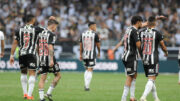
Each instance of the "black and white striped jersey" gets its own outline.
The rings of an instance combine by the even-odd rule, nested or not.
[[[136,60],[137,58],[137,51],[136,42],[140,41],[139,40],[137,29],[134,27],[132,26],[127,28],[123,38],[124,50],[124,52],[122,56],[122,60],[127,62],[128,60],[130,62]]]
[[[39,66],[49,66],[49,59],[50,61],[49,50],[48,45],[52,44],[53,46],[55,44],[56,38],[55,34],[48,30],[49,29],[45,29],[39,34],[38,45],[38,53],[39,59],[38,57],[39,62]],[[55,62],[55,57],[54,60]]]
[[[96,43],[99,42],[100,42],[100,40],[98,34],[91,30],[88,30],[82,33],[80,38],[80,42],[82,42],[83,46],[83,59],[95,59],[96,57]]]
[[[145,29],[142,29],[139,33],[139,35],[141,43],[141,50],[143,51],[141,51],[143,62],[146,65],[156,64],[159,60],[158,54],[159,54],[158,50],[158,46],[159,46],[161,40],[162,42],[163,38],[163,37],[160,32],[155,29],[143,28]]]
[[[31,54],[35,55],[36,54],[37,42],[39,33],[43,30],[42,28],[33,26],[34,25],[26,25],[22,27],[17,31],[16,30],[15,36],[15,40],[19,41],[18,42],[19,48],[20,48],[19,51],[19,55],[21,56]]]

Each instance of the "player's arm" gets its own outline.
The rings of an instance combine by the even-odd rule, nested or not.
[[[95,35],[95,41],[98,51],[98,58],[100,58],[100,39],[97,33]]]
[[[14,53],[18,44],[18,41],[15,39],[13,42],[11,50],[10,61],[11,66],[14,62]]]
[[[96,42],[96,44],[98,51],[98,58],[100,58],[100,42]]]
[[[4,49],[5,45],[4,40],[1,40],[1,52],[0,57],[3,57],[4,55]]]
[[[80,42],[80,60],[82,60],[83,47],[82,42]]]
[[[165,45],[163,40],[161,40],[160,43],[161,48],[163,51],[166,57],[168,56],[168,54],[167,47]]]
[[[53,60],[54,56],[54,46],[51,44],[50,43],[48,47],[49,51],[50,61],[50,67],[53,67],[54,65],[54,58]]]
[[[121,45],[122,47],[123,42],[123,38],[115,47],[113,50],[113,54]]]
[[[18,44],[19,36],[19,31],[16,31],[14,40],[13,41],[12,48],[11,49],[10,62],[11,66],[14,62],[14,53]]]

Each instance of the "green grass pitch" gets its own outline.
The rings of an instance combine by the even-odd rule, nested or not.
[[[83,74],[82,72],[62,72],[62,78],[60,82],[53,92],[53,95],[54,101],[120,101],[124,86],[125,78],[125,77],[124,73],[100,73],[94,72],[93,77],[91,84],[91,90],[90,92],[86,92],[84,91]],[[20,81],[20,73],[18,72],[0,72],[0,101],[24,101],[22,97],[23,96]],[[177,82],[178,78],[178,74],[174,74],[168,75],[160,74],[157,79],[156,82],[157,89],[159,97],[161,101],[180,101],[180,86]],[[145,85],[147,80],[144,75],[145,74],[139,74],[137,79],[136,86],[136,91],[135,95],[138,100],[141,96],[144,90]],[[35,101],[39,101],[38,86],[38,82],[36,82],[36,85],[33,94],[35,98]],[[48,80],[45,86],[45,92],[49,86],[50,82],[52,81],[53,75],[49,74]],[[152,93],[151,95],[150,93],[147,99],[149,101],[153,101]]]

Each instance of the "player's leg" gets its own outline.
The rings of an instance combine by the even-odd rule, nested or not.
[[[61,79],[61,75],[59,65],[56,63],[53,68],[53,71],[51,72],[53,72],[55,77],[54,78],[51,84],[48,89],[47,94],[45,94],[45,98],[46,97],[50,100],[48,101],[53,101],[52,98],[52,93],[54,89],[57,85],[58,84],[60,79]]]
[[[136,101],[135,96],[135,88],[136,82],[137,72],[133,77],[130,88],[130,101]]]
[[[23,90],[24,97],[26,100],[28,95],[27,94],[27,80],[28,82],[27,77],[27,68],[25,67],[26,65],[26,61],[23,60],[25,60],[24,56],[20,56],[19,59],[19,63],[21,71],[21,75],[20,79],[22,88]]]
[[[29,71],[29,75],[28,86],[29,84],[28,93],[28,99],[34,100],[32,99],[34,99],[32,95],[34,89],[35,83],[35,70],[30,70],[29,68],[28,73]]]
[[[47,77],[48,67],[40,67],[40,73],[41,75],[39,83],[39,96],[41,101],[44,101],[44,87],[45,81]]]
[[[36,56],[32,55],[27,55],[26,59],[27,57],[28,69],[29,75],[28,86],[29,84],[28,93],[28,99],[33,100],[34,99],[32,95],[34,89],[35,83],[36,68],[37,66],[36,61],[37,63],[36,58]]]
[[[137,72],[134,68],[134,62],[127,62],[123,61],[123,63],[125,66],[125,70],[127,75],[125,84],[122,96],[121,101],[126,101],[130,88],[133,80],[136,76],[135,76]],[[134,90],[135,92],[135,87]]]
[[[85,90],[85,91],[89,91],[90,89],[90,84],[92,79],[93,73],[93,68],[95,65],[95,61],[97,60],[94,59],[92,60],[84,60],[85,65],[86,69],[85,73],[84,74]]]
[[[130,101],[136,101],[135,96],[135,87],[137,75],[137,61],[134,61],[134,71],[136,72],[133,77],[130,88]]]
[[[157,64],[155,65],[147,65],[149,66],[146,65],[144,66],[145,70],[146,77],[148,77],[148,80],[146,84],[144,92],[140,100],[141,101],[146,101],[146,98],[151,91],[153,94],[153,98],[154,96],[155,101],[159,101],[159,97],[158,99],[155,83],[156,77],[158,75],[158,71],[159,65]]]
[[[92,79],[93,71],[93,67],[86,67],[86,70],[84,76],[85,86],[85,90],[87,91],[91,90],[88,88],[90,88],[90,84]]]
[[[27,77],[27,68],[23,68],[25,69],[21,69],[21,78],[20,76],[21,81],[21,85],[23,90],[24,97],[26,100],[28,95],[27,92],[27,80],[28,82]]]

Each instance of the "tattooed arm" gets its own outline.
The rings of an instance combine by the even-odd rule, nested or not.
[[[50,65],[48,66],[53,67],[54,63],[53,56],[54,58],[54,48],[52,44],[50,44],[48,48],[49,48],[50,61]]]

